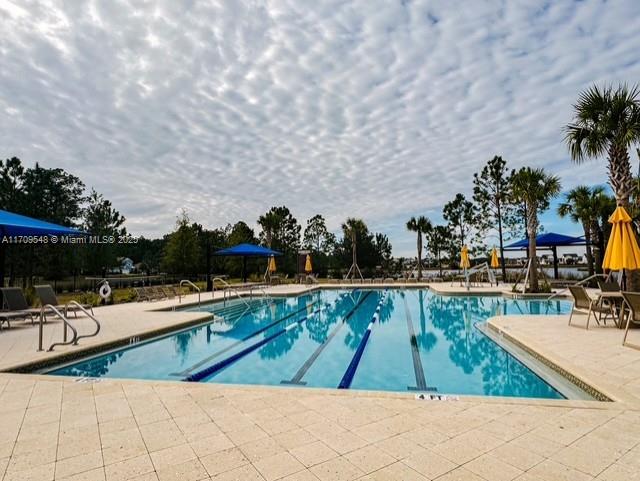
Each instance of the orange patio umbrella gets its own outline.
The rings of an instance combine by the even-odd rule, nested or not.
[[[269,259],[268,269],[270,273],[274,273],[276,270],[276,265],[275,258],[272,254]]]
[[[312,268],[311,256],[308,253],[306,256],[305,267],[305,269],[304,267],[306,273],[311,273],[313,269]]]
[[[491,268],[492,268],[496,269],[500,267],[500,262],[498,257],[496,248],[494,247],[492,250],[491,255],[491,259],[490,264]]]
[[[469,257],[468,248],[466,245],[462,247],[461,253],[460,268],[465,269],[471,268],[470,267],[470,261]]]

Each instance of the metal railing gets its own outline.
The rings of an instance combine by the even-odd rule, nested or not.
[[[236,295],[247,307],[251,307],[250,305],[243,296],[239,289],[231,285],[223,279],[219,277],[214,277],[212,280],[212,297],[214,297],[216,288],[215,287],[215,282],[217,281],[221,282],[224,286],[223,291],[223,306],[226,306],[227,294],[228,290],[234,291]],[[251,290],[249,295],[251,296]]]
[[[188,280],[181,280],[179,284],[180,288],[184,285],[188,285],[196,290],[198,294],[198,307],[200,307],[201,303],[201,292],[199,287],[194,284],[194,283]],[[179,299],[179,303],[181,303],[181,299],[182,295],[180,291],[179,291],[178,295]]]
[[[259,290],[262,293],[262,297],[263,301],[268,301],[268,303],[274,302],[273,301],[272,297],[268,295],[266,291],[260,286],[253,286],[251,287],[250,288],[250,297],[252,300],[253,296],[253,289]]]
[[[594,274],[577,282],[571,286],[579,286],[584,284],[592,279],[599,277],[607,278],[607,275],[603,274]],[[546,299],[548,301],[564,293],[570,289],[567,287],[555,293],[554,293]]]
[[[56,307],[50,304],[41,306],[39,325],[38,351],[43,351],[43,324],[45,317],[45,311],[49,310],[52,312],[63,321],[63,341],[51,344],[47,350],[52,352],[55,346],[77,344],[78,334],[76,329],[70,323],[66,316],[61,313]],[[67,329],[71,329],[73,336],[71,340],[67,341],[68,336]]]
[[[69,316],[68,315],[69,306],[71,306],[76,310],[80,310],[96,324],[96,328],[94,332],[90,334],[76,335],[75,344],[77,344],[80,339],[92,337],[97,336],[101,329],[101,325],[97,318],[90,312],[80,304],[74,300],[70,300],[65,306],[65,317]]]

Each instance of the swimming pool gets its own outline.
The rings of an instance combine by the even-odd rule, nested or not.
[[[441,296],[425,289],[409,289],[362,289],[344,290],[320,289],[301,296],[275,299],[272,303],[255,302],[248,306],[238,302],[223,308],[219,305],[202,306],[216,315],[215,321],[177,332],[164,337],[87,359],[49,371],[49,374],[70,376],[178,380],[221,383],[279,385],[395,391],[413,391],[473,395],[509,396],[560,399],[565,396],[477,328],[495,314],[561,314],[570,312],[570,303],[558,300],[552,302],[515,300],[488,296]]]

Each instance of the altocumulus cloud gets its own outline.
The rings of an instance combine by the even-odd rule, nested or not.
[[[287,204],[301,221],[320,211],[335,229],[346,215],[363,217],[373,228],[386,230],[395,245],[395,254],[412,254],[414,239],[403,231],[409,215],[424,213],[437,217],[442,204],[459,191],[470,194],[472,173],[496,153],[504,156],[515,167],[525,164],[546,167],[561,175],[566,188],[579,182],[602,182],[606,173],[602,162],[579,168],[570,165],[561,132],[578,92],[594,82],[640,81],[640,1],[630,0],[479,2],[364,0],[357,1],[329,0],[145,2],[116,0],[71,2],[0,1],[0,143],[3,157],[17,155],[29,163],[64,167],[110,198],[127,217],[130,232],[157,236],[171,227],[178,209],[185,206],[194,220],[213,226],[242,219],[251,223],[270,206]]]

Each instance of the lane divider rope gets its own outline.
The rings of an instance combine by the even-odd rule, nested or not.
[[[389,292],[385,290],[379,302],[371,319],[351,361],[344,374],[338,386],[338,389],[349,389],[369,338],[374,324],[380,320],[380,312]]]
[[[252,352],[273,340],[283,334],[300,325],[310,317],[326,309],[329,305],[325,305],[314,311],[310,314],[299,319],[294,322],[261,340],[230,356],[206,368],[192,374],[183,379],[184,382],[198,382],[216,373],[232,364]]]

